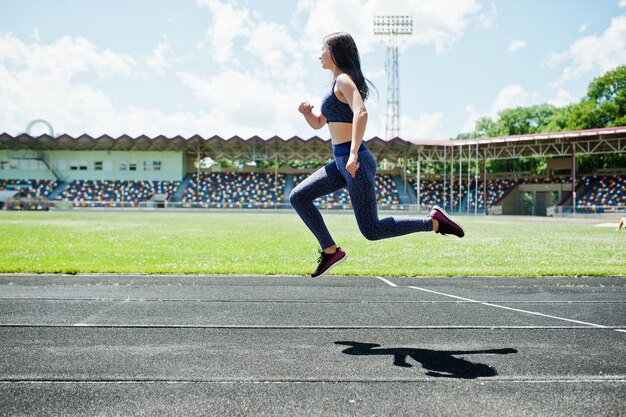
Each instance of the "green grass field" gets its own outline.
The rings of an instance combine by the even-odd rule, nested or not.
[[[294,212],[141,212],[137,211],[119,212],[82,211],[66,212],[2,212],[0,219],[0,273],[130,273],[153,274],[309,274],[316,266],[317,242]],[[335,240],[349,253],[349,259],[332,272],[341,275],[418,276],[620,276],[626,275],[626,234],[607,227],[596,227],[604,220],[513,217],[458,217],[466,230],[466,238],[445,237],[431,233],[421,233],[379,241],[368,241],[361,236],[352,213],[323,212]]]

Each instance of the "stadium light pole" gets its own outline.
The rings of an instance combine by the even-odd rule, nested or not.
[[[413,20],[411,15],[379,15],[374,17],[373,26],[374,34],[378,36],[383,36],[386,40],[387,47],[386,54],[387,92],[386,132],[385,135],[387,140],[400,136],[399,118],[400,112],[399,87],[399,69],[398,65],[399,49],[399,37],[411,35],[413,28]]]

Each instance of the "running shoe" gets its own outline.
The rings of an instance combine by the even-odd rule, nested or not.
[[[465,235],[464,230],[461,225],[452,219],[443,208],[435,205],[432,209],[430,213],[430,217],[438,221],[439,225],[437,233],[444,235],[451,234],[461,238]]]
[[[318,259],[318,267],[310,276],[314,278],[321,277],[334,267],[344,261],[347,257],[347,253],[342,249],[338,247],[335,253],[331,254],[327,254],[320,250],[319,249],[320,255]]]

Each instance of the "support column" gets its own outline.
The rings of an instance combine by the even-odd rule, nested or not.
[[[444,211],[446,208],[446,198],[447,192],[446,188],[447,174],[447,146],[444,146],[444,165],[443,186],[443,205]]]
[[[475,197],[476,198],[475,205],[475,215],[477,215],[478,210],[478,181],[479,165],[479,161],[478,156],[479,158],[478,149],[478,142],[476,142],[476,163],[475,184],[475,190],[476,188]],[[484,205],[488,205],[486,201],[484,201]]]
[[[470,177],[471,155],[471,146],[468,142],[467,159],[467,210],[467,214],[471,213],[470,212],[471,207],[470,203],[471,197],[471,181]]]
[[[452,146],[451,149],[451,162],[450,183],[450,208],[452,214],[454,211],[454,193],[453,189],[454,175],[454,146]]]
[[[487,161],[485,155],[483,155],[483,191],[484,207],[484,211],[485,215],[488,215],[488,208],[487,203],[488,199],[487,190],[487,176],[486,163]]]
[[[458,184],[459,188],[458,193],[459,203],[458,208],[458,212],[461,213],[462,209],[461,205],[462,197],[462,179],[463,175],[462,166],[462,145],[460,145],[459,148],[459,157],[458,155],[459,163],[459,180]]]
[[[419,152],[418,153],[418,157],[416,174],[417,178],[416,186],[417,200],[418,212],[421,211],[421,156]]]
[[[196,194],[199,198],[200,192],[199,193],[200,188],[200,180],[199,176],[200,166],[200,148],[197,149],[196,169]]]
[[[572,142],[572,208],[574,215],[576,212],[576,197],[577,199],[576,192],[576,155],[575,144],[576,143]]]

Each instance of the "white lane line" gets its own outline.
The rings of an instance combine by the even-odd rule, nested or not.
[[[440,295],[458,299],[474,303],[480,303],[480,301],[470,299],[439,292],[419,287],[409,286],[409,288],[417,289],[423,291],[432,293]]]
[[[384,282],[393,287],[397,287],[398,286],[394,283],[384,278],[380,277],[374,277]]]
[[[609,326],[601,325],[593,323],[580,321],[556,316],[541,313],[527,310],[519,309],[486,302],[482,302],[478,300],[474,300],[449,294],[444,293],[426,289],[421,287],[409,286],[409,288],[416,289],[422,291],[433,293],[448,297],[454,298],[487,306],[499,308],[544,317],[559,320],[580,324],[598,328],[606,329],[610,329],[622,332],[626,331],[622,329],[613,329]]]

